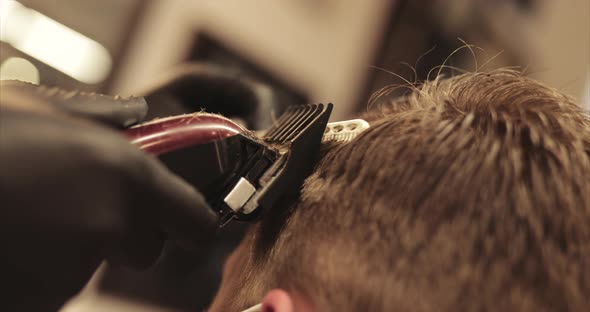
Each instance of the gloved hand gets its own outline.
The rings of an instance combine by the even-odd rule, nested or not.
[[[146,95],[150,108],[145,120],[150,120],[157,117],[162,117],[187,113],[203,110],[207,112],[216,113],[232,118],[238,118],[245,122],[248,129],[265,129],[273,125],[271,114],[278,116],[289,104],[300,104],[303,100],[280,91],[261,81],[250,77],[238,69],[203,63],[185,63],[170,71],[167,75],[163,75],[153,84],[140,93]]]
[[[196,190],[165,168],[157,159],[147,155],[128,143],[125,137],[112,127],[126,127],[141,120],[147,114],[147,106],[142,98],[119,99],[102,95],[71,93],[14,81],[1,81],[0,86],[0,220],[2,254],[0,258],[0,280],[3,284],[3,307],[12,306],[18,309],[56,309],[84,286],[101,261],[106,257],[138,267],[145,267],[152,263],[159,254],[164,240],[168,238],[195,244],[203,243],[210,239],[216,227],[214,213],[208,208],[204,199]]]
[[[246,225],[242,223],[230,223],[217,232],[215,240],[209,245],[189,250],[179,248],[173,244],[167,244],[161,256],[152,267],[140,271],[121,266],[110,265],[106,267],[97,283],[101,292],[108,293],[141,301],[147,301],[176,310],[201,311],[208,306],[219,285],[222,266],[227,255],[241,241]],[[234,67],[226,67],[203,63],[186,63],[158,76],[154,84],[146,86],[139,94],[144,95],[149,105],[149,110],[145,120],[204,110],[208,112],[219,113],[227,117],[238,118],[246,124],[248,129],[263,129],[273,124],[270,111],[275,110],[280,115],[280,105],[291,103],[286,97],[276,93],[274,89],[260,81],[254,79]],[[181,176],[189,172],[196,172],[195,168],[174,166],[174,170]]]

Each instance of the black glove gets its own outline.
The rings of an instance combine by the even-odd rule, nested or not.
[[[70,93],[14,81],[1,81],[0,86],[0,220],[2,253],[0,263],[0,280],[3,284],[3,306],[13,306],[20,310],[32,308],[55,310],[83,287],[104,257],[145,268],[157,258],[165,238],[198,244],[211,239],[215,229],[215,216],[198,192],[164,167],[157,159],[145,154],[130,144],[121,133],[107,126],[124,127],[139,121],[146,115],[147,107],[143,98],[121,99],[91,94]]]
[[[247,224],[231,222],[217,232],[216,239],[211,245],[189,250],[179,248],[173,244],[167,244],[161,256],[153,266],[146,270],[139,271],[120,266],[107,266],[97,283],[100,291],[141,301],[146,301],[177,310],[200,311],[206,308],[215,294],[220,281],[222,265],[229,252],[240,242]],[[157,82],[142,91],[149,105],[149,110],[146,120],[204,110],[208,112],[220,113],[227,117],[238,118],[245,122],[249,129],[266,128],[272,124],[271,110],[280,115],[281,107],[290,103],[289,99],[262,82],[249,77],[239,70],[210,64],[198,63],[185,63],[171,70],[168,75],[161,75]],[[173,167],[179,175],[196,171],[187,164],[187,168]]]
[[[238,118],[245,122],[248,129],[265,129],[273,125],[272,115],[279,116],[284,109],[291,104],[300,104],[305,101],[293,95],[281,92],[279,88],[273,88],[269,85],[246,74],[238,69],[203,63],[185,63],[170,72],[144,91],[150,107],[146,120],[155,118],[194,112],[203,110],[207,112],[218,113],[230,118]]]

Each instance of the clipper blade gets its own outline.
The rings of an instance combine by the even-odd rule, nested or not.
[[[257,182],[258,188],[237,215],[237,219],[246,221],[257,217],[262,213],[271,209],[280,201],[297,196],[304,180],[312,171],[318,158],[323,133],[328,121],[333,105],[311,104],[290,107],[279,119],[275,125],[266,134],[263,139],[267,144],[277,146],[282,154]]]
[[[270,144],[282,144],[289,143],[296,138],[296,136],[310,124],[319,116],[327,111],[328,109],[331,110],[331,104],[325,107],[323,104],[312,104],[308,105],[292,106],[282,115],[272,128],[267,131],[263,139],[266,142]]]

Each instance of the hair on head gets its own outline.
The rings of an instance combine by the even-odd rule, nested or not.
[[[485,73],[470,73],[426,83],[403,98],[382,102],[364,115],[372,127],[347,144],[334,144],[324,149],[322,160],[305,183],[298,202],[285,213],[270,216],[253,228],[247,238],[244,264],[232,283],[236,296],[228,305],[236,309],[260,300],[268,289],[279,287],[298,292],[322,311],[462,311],[483,310],[544,311],[562,310],[581,311],[590,308],[590,117],[567,96],[510,70],[499,70]],[[266,232],[267,224],[274,224],[274,231]]]

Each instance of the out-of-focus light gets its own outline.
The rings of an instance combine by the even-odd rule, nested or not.
[[[25,81],[36,84],[39,84],[39,72],[35,65],[25,59],[17,57],[12,57],[5,60],[0,66],[0,80],[11,80],[9,79]]]
[[[0,40],[8,43],[17,49],[84,83],[93,84],[103,81],[110,72],[112,61],[110,54],[101,44],[65,26],[34,10],[28,8],[13,0],[0,0]]]

